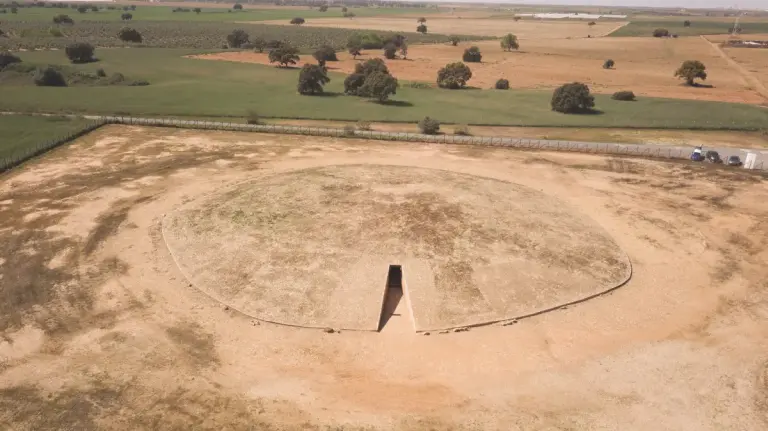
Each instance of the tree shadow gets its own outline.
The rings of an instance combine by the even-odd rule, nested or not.
[[[335,92],[327,92],[323,91],[325,92],[312,94],[309,96],[322,97],[326,97],[333,98],[338,97],[343,95],[343,93]]]
[[[714,86],[710,84],[706,84],[698,83],[694,82],[690,87],[699,88],[714,88]]]
[[[554,111],[569,115],[603,115],[604,113],[605,112],[597,109],[592,108],[590,109],[582,109],[566,112]]]
[[[380,102],[377,101],[378,104],[386,106],[403,107],[410,107],[414,106],[411,102],[399,100],[388,100]]]

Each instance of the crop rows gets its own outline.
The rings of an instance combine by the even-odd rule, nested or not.
[[[0,37],[0,50],[39,49],[63,48],[74,41],[84,41],[100,47],[120,47],[133,45],[118,39],[116,35],[122,27],[129,26],[136,29],[142,34],[144,41],[142,45],[148,47],[173,48],[220,49],[225,44],[227,35],[234,29],[242,28],[252,37],[261,37],[267,40],[275,39],[287,42],[305,52],[326,44],[340,50],[344,48],[349,35],[360,30],[255,24],[215,23],[211,22],[132,22],[128,23],[112,22],[80,22],[73,25],[64,25],[46,24],[39,22],[3,22],[0,28],[6,35]],[[448,36],[433,34],[404,33],[410,43],[443,43],[448,41]],[[484,39],[476,36],[465,36],[463,40]],[[390,36],[396,33],[376,31],[380,35]],[[59,31],[62,36],[56,37]]]

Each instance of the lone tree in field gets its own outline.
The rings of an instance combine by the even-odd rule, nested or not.
[[[18,63],[22,62],[20,58],[14,55],[9,52],[0,52],[0,70],[11,64]]]
[[[125,13],[121,14],[121,20],[125,21],[129,21],[132,20],[133,17],[131,13]]]
[[[575,83],[566,84],[556,89],[551,100],[551,106],[554,111],[565,113],[576,113],[587,112],[595,106],[594,98],[590,93],[589,87],[583,83],[573,82]]]
[[[62,73],[58,70],[50,66],[45,68],[37,69],[33,78],[35,85],[40,86],[45,86],[62,87],[67,86],[66,81]]]
[[[295,48],[288,45],[283,45],[283,46],[270,50],[269,55],[269,59],[270,63],[278,62],[278,67],[287,67],[295,64],[299,61],[298,50]]]
[[[468,80],[471,79],[472,75],[470,68],[463,63],[459,62],[455,62],[447,65],[438,71],[437,79],[437,83],[440,88],[455,89],[463,88]]]
[[[685,28],[686,27],[690,27],[691,25],[691,21],[687,20],[685,20],[683,24]]]
[[[659,28],[658,28],[653,31],[653,37],[661,38],[662,37],[669,37],[670,35],[669,31],[667,29]]]
[[[79,6],[76,10],[80,13],[86,13],[89,9],[88,7],[84,6]]]
[[[344,82],[344,93],[350,95],[359,95],[358,90],[364,85],[366,78],[375,73],[381,73],[389,75],[389,71],[384,61],[378,58],[355,64],[355,71],[347,77]]]
[[[424,17],[419,17],[417,20],[418,23],[422,24],[427,22],[426,18]]]
[[[495,84],[495,89],[504,90],[510,89],[509,88],[509,81],[506,79],[501,78],[503,79],[496,80],[498,81]]]
[[[249,42],[249,37],[248,33],[241,29],[236,29],[229,34],[226,39],[228,46],[234,48],[238,48],[245,44]]]
[[[503,36],[500,43],[501,47],[506,51],[515,50],[519,49],[519,44],[518,40],[516,36],[512,34],[508,34]]]
[[[395,59],[396,57],[397,49],[398,49],[396,45],[392,43],[388,43],[384,48],[384,54],[385,58],[390,59]]]
[[[611,69],[614,67],[615,63],[612,59],[609,59],[604,62],[603,67],[605,69]]]
[[[424,134],[433,135],[438,133],[440,128],[440,122],[428,116],[418,122],[418,127],[420,131]]]
[[[321,47],[314,52],[313,57],[319,62],[323,62],[323,65],[327,61],[338,61],[338,59],[335,50],[331,47],[326,45]]]
[[[402,58],[403,59],[407,59],[408,47],[408,46],[404,41],[400,47],[400,54]]]
[[[591,27],[596,25],[596,22],[592,21],[591,20],[588,24],[588,26],[590,26]]]
[[[451,41],[452,46],[457,46],[460,41],[460,39],[458,36],[452,35],[449,38],[450,43]]]
[[[292,19],[291,18],[290,24],[299,25],[301,25],[305,23],[305,19],[300,17],[296,17]]]
[[[473,46],[466,49],[463,54],[463,61],[468,62],[481,62],[482,56],[481,52],[477,46]]]
[[[126,42],[141,43],[142,41],[142,35],[136,30],[132,28],[124,27],[119,31],[118,36],[119,39]]]
[[[255,52],[263,53],[267,45],[267,41],[264,39],[260,37],[255,37],[254,39],[250,41],[253,47]]]
[[[74,43],[70,45],[65,48],[65,53],[66,55],[72,63],[86,63],[95,61],[94,56],[94,47],[90,44],[80,42],[82,43]]]
[[[12,14],[17,14],[18,12],[18,8],[14,6],[15,7],[11,7],[10,10]]]
[[[322,5],[317,9],[321,12],[326,12],[328,10],[328,6],[326,5]]]
[[[237,10],[239,11],[243,9],[243,8],[242,4],[238,3],[235,3],[232,8],[233,10]]]
[[[356,59],[357,56],[361,55],[362,45],[362,38],[357,35],[352,35],[347,42],[346,46],[349,54],[353,56],[353,59]]]
[[[341,10],[342,13],[346,13],[348,12],[348,8],[346,7],[342,7]]]
[[[194,12],[197,14],[200,14],[202,11],[202,9],[198,7],[199,8],[194,8],[193,11]]]
[[[707,76],[705,65],[699,61],[695,60],[686,60],[676,71],[674,76],[685,80],[687,85],[694,86],[695,84],[694,80],[697,79],[706,80]]]
[[[298,85],[298,92],[303,95],[311,95],[318,94],[323,92],[323,86],[331,81],[327,75],[325,69],[319,65],[305,64],[300,71]]]
[[[357,95],[377,100],[379,102],[383,102],[387,100],[391,94],[395,94],[399,85],[397,79],[385,72],[376,71],[366,76],[362,84],[357,91]]]
[[[421,24],[417,27],[416,31],[422,34],[426,34],[427,32],[427,27],[425,24]]]

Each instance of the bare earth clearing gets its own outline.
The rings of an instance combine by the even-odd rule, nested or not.
[[[430,33],[443,34],[455,34],[489,36],[501,36],[511,32],[522,39],[547,39],[582,38],[603,36],[612,32],[626,23],[615,21],[599,21],[593,26],[588,26],[588,21],[565,21],[523,20],[515,22],[511,19],[465,19],[458,16],[452,17],[433,17],[426,15],[427,20],[426,24]],[[414,17],[399,17],[323,18],[308,19],[305,26],[391,31],[414,32],[418,24]],[[264,24],[291,25],[284,20],[277,21],[263,21]]]
[[[201,429],[318,430],[343,424],[345,430],[370,429],[536,430],[559,429],[685,430],[760,429],[768,428],[768,262],[768,184],[759,176],[680,163],[621,159],[575,154],[534,153],[488,148],[107,126],[0,179],[0,424],[9,429]],[[344,332],[340,334],[257,323],[192,288],[170,256],[161,234],[163,215],[238,183],[274,173],[337,166],[387,165],[444,171],[518,184],[563,203],[598,224],[633,261],[632,280],[611,294],[504,327],[494,326],[458,333],[422,335],[396,329],[409,317],[401,311],[380,333]],[[552,224],[544,213],[531,216]]]
[[[716,53],[707,41],[697,37],[674,39],[637,38],[550,39],[522,40],[520,52],[504,52],[497,41],[485,41],[471,44],[480,47],[483,57],[483,63],[469,63],[473,76],[467,85],[488,89],[500,78],[508,79],[512,88],[551,89],[568,82],[577,81],[587,83],[594,92],[611,93],[623,90],[631,90],[640,97],[645,96],[761,104],[766,100],[751,88],[739,72],[730,66],[727,61]],[[387,66],[395,77],[402,80],[435,82],[438,70],[448,63],[460,61],[463,51],[469,44],[461,44],[456,47],[445,45],[411,45],[408,50],[408,60],[386,60]],[[708,79],[704,82],[714,88],[684,86],[673,74],[684,60],[699,59],[707,66]],[[222,52],[197,57],[208,59],[269,64],[267,54],[247,52]],[[352,73],[355,64],[368,58],[382,57],[376,49],[354,61],[347,53],[339,53],[340,61],[327,64],[332,72]],[[603,62],[610,58],[617,62],[614,70],[602,69]],[[316,62],[310,55],[301,56],[302,61]]]

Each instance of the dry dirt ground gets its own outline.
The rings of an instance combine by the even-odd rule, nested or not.
[[[454,34],[488,36],[502,36],[508,33],[512,33],[523,39],[553,39],[599,37],[610,33],[627,23],[615,21],[597,21],[595,26],[589,26],[587,21],[543,20],[523,20],[515,22],[511,19],[463,18],[458,14],[454,16],[447,16],[433,17],[426,15],[427,20],[426,24],[430,33],[443,34]],[[305,26],[342,28],[389,31],[415,32],[418,24],[413,16],[408,17],[398,16],[399,17],[323,18],[308,19]],[[264,24],[291,25],[284,20],[263,21]]]
[[[99,130],[0,178],[0,428],[19,430],[65,429],[422,430],[550,430],[554,429],[691,430],[760,430],[768,428],[768,257],[768,186],[764,179],[741,171],[709,169],[705,166],[571,154],[520,152],[505,149],[110,126]],[[628,254],[633,264],[633,279],[613,293],[508,326],[491,326],[458,333],[420,335],[397,326],[409,318],[397,312],[381,333],[343,331],[339,334],[257,323],[194,289],[175,265],[162,238],[162,217],[192,201],[275,171],[373,164],[444,170],[519,184],[558,200],[593,220]]]
[[[750,132],[712,131],[660,129],[624,129],[602,128],[566,128],[562,127],[550,128],[490,126],[473,126],[468,129],[473,136],[504,136],[518,138],[564,140],[586,142],[607,142],[687,146],[749,148],[768,148],[768,131]],[[286,120],[269,120],[268,123],[308,126],[343,127],[350,124],[357,125],[357,123],[351,122],[312,120]],[[417,123],[370,123],[371,129],[377,131],[390,131],[419,133]],[[456,126],[443,125],[440,130],[451,135]]]
[[[471,44],[480,47],[483,57],[483,63],[471,63],[472,76],[468,86],[490,89],[499,78],[507,78],[512,88],[551,89],[568,82],[577,81],[587,83],[594,92],[611,93],[623,90],[630,90],[640,97],[645,96],[762,104],[766,100],[751,87],[741,74],[719,55],[707,41],[698,37],[673,39],[641,38],[545,39],[522,40],[519,52],[504,52],[497,41],[485,41]],[[456,47],[446,45],[411,45],[408,50],[408,60],[386,60],[387,65],[394,76],[401,80],[435,82],[438,70],[449,63],[459,61],[467,43]],[[690,59],[699,59],[707,66],[708,78],[705,83],[713,88],[685,86],[672,74],[683,62]],[[198,57],[208,59],[269,64],[267,54],[248,52],[223,52]],[[356,63],[368,58],[381,57],[379,51],[368,51],[356,61],[345,53],[338,54],[340,61],[329,63],[329,70],[347,74],[352,72]],[[617,66],[612,70],[602,69],[605,59],[613,59]],[[301,56],[302,61],[316,62],[310,55]]]

